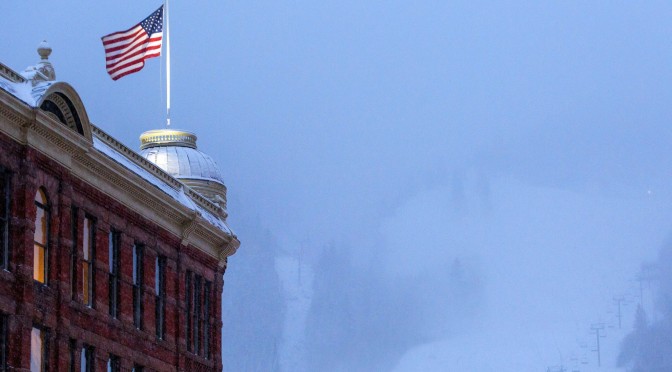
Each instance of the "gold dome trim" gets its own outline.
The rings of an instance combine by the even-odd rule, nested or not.
[[[197,147],[196,143],[197,137],[194,133],[182,130],[164,129],[160,129],[158,130],[152,130],[142,133],[140,137],[141,144],[140,148],[141,150],[146,148],[160,146],[181,146],[196,149]]]

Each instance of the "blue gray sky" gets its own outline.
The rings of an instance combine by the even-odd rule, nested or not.
[[[518,283],[503,289],[509,298],[539,272],[514,269],[545,261],[554,263],[545,274],[555,285],[528,287],[542,296],[550,291],[567,293],[567,300],[590,305],[570,321],[581,324],[602,310],[600,303],[584,298],[587,293],[607,293],[625,287],[643,261],[650,260],[668,233],[672,214],[672,104],[672,3],[665,1],[255,1],[171,1],[172,127],[194,131],[199,137],[199,148],[213,156],[222,168],[229,191],[230,220],[235,230],[237,215],[256,215],[289,252],[303,242],[346,242],[361,260],[375,259],[384,241],[391,272],[403,276],[455,255],[469,256],[481,265],[485,280],[495,283],[503,274],[502,259],[521,276]],[[164,126],[165,98],[161,59],[148,60],[144,70],[114,82],[106,74],[100,36],[134,26],[161,4],[157,1],[90,2],[67,0],[55,4],[48,2],[3,1],[0,8],[4,36],[0,40],[0,61],[18,70],[38,61],[36,45],[45,38],[52,46],[57,79],[69,82],[79,92],[93,122],[134,149],[140,132]],[[596,272],[582,276],[594,266],[586,260],[598,260]]]

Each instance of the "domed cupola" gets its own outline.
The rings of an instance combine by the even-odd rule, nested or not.
[[[140,154],[145,158],[158,166],[168,173],[226,210],[226,189],[221,172],[213,159],[206,154],[198,150],[196,144],[197,136],[193,133],[187,131],[167,129],[145,131],[140,137],[141,143]]]

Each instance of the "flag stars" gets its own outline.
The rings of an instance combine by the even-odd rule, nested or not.
[[[105,50],[106,58],[106,68],[112,79],[116,80],[124,76],[141,70],[144,66],[146,59],[160,56],[162,43],[163,13],[163,5],[140,23],[125,31],[116,32],[105,36],[102,39]]]

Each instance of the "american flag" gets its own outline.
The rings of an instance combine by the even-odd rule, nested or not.
[[[106,67],[109,74],[114,81],[124,76],[141,70],[144,66],[146,59],[161,56],[163,20],[163,4],[161,7],[135,26],[125,31],[116,32],[102,37],[102,40],[106,56]]]

